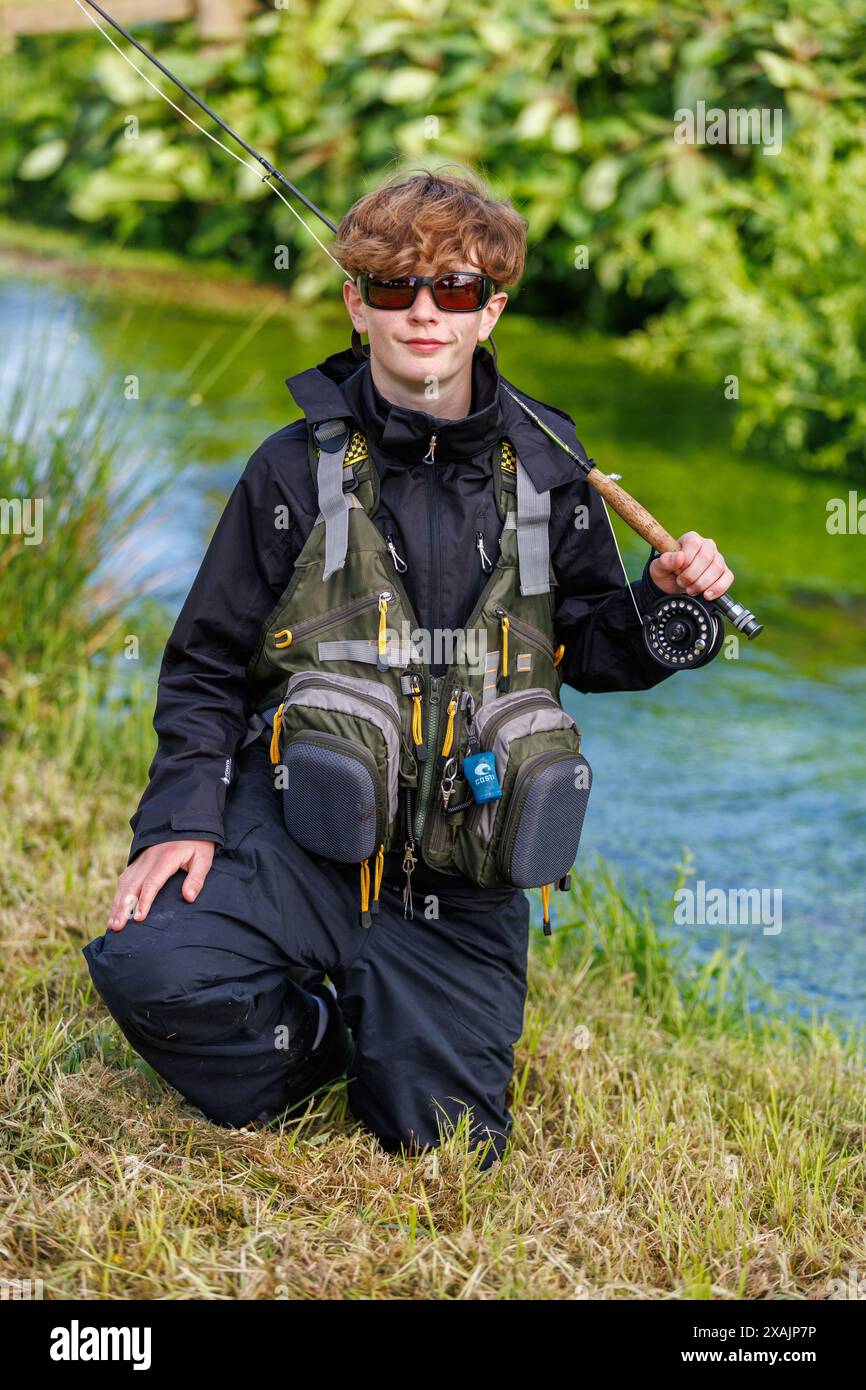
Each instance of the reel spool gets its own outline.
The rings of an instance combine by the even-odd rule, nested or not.
[[[706,664],[714,658],[720,649],[724,635],[723,622],[714,605],[697,597],[673,594],[660,599],[644,617],[644,640],[650,655],[663,666],[670,670],[693,669]]]

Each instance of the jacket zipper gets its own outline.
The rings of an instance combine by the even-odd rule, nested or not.
[[[390,600],[392,596],[390,590],[383,589],[347,604],[317,619],[309,619],[290,628],[283,628],[273,634],[274,645],[281,651],[298,641],[303,641],[350,617],[377,606],[382,596]],[[276,639],[285,635],[289,639],[281,643]]]
[[[479,530],[476,533],[476,548],[478,552],[483,573],[490,573],[493,568],[493,562],[487,554],[484,545],[483,531]]]
[[[407,572],[408,566],[404,559],[400,556],[396,549],[395,536],[391,533],[387,533],[385,537],[386,545],[392,559],[395,570],[399,573]]]
[[[431,586],[432,592],[431,619],[431,627],[434,640],[439,628],[441,595],[440,590],[441,578],[440,533],[437,480],[435,464],[435,452],[437,440],[437,432],[433,431],[429,439],[428,451],[423,460],[428,467],[426,473],[431,554]],[[437,664],[431,661],[431,666]]]

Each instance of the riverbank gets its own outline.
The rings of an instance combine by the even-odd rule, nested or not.
[[[153,687],[168,614],[141,612],[134,568],[116,550],[151,523],[175,545],[211,475],[227,483],[249,444],[285,418],[281,377],[330,347],[264,328],[246,352],[241,383],[201,359],[202,342],[224,353],[219,331],[178,311],[145,315],[121,350],[112,336],[126,309],[112,305],[75,339],[76,371],[39,368],[14,396],[7,447],[0,453],[0,496],[47,497],[44,538],[0,570],[0,801],[0,947],[4,970],[2,1140],[6,1186],[17,1195],[0,1217],[4,1276],[43,1279],[46,1298],[337,1298],[828,1297],[832,1280],[863,1269],[864,1137],[863,1039],[782,1009],[723,947],[699,961],[672,940],[669,911],[650,911],[636,888],[625,893],[584,854],[571,898],[554,894],[555,935],[533,940],[525,1029],[515,1053],[513,1146],[497,1173],[478,1174],[454,1135],[439,1154],[407,1162],[386,1156],[348,1113],[342,1088],[278,1132],[226,1132],[206,1122],[135,1056],[91,989],[80,947],[98,934],[129,844],[128,822],[153,752]],[[666,866],[688,832],[702,877],[720,883],[711,854],[741,882],[796,884],[801,865],[818,877],[803,883],[804,914],[785,918],[784,962],[803,952],[803,979],[818,975],[819,945],[857,990],[856,912],[837,899],[841,947],[831,933],[830,887],[860,882],[848,825],[860,786],[856,721],[831,687],[817,714],[812,681],[784,666],[774,628],[765,669],[731,661],[657,692],[596,698],[582,723],[602,794],[588,817],[608,815],[618,852],[643,872],[652,834],[662,830]],[[768,544],[747,469],[728,477],[718,415],[694,388],[699,410],[612,363],[589,345],[519,320],[500,341],[530,388],[567,402],[572,390],[601,459],[628,460],[627,484],[661,510],[711,517],[719,533],[741,536],[746,580],[763,572]],[[203,452],[191,484],[178,475],[166,507],[158,460],[189,433],[192,392],[201,394]],[[813,501],[803,480],[774,481],[772,509],[778,544]],[[152,415],[119,417],[117,375],[130,361],[147,385]],[[830,768],[815,729],[849,732]],[[144,513],[135,462],[144,445],[151,514]],[[69,381],[69,414],[42,410],[47,376],[54,406]],[[764,617],[770,594],[747,582],[742,590]],[[93,398],[74,394],[87,371],[102,385]],[[646,816],[645,788],[673,788]],[[764,856],[753,881],[748,854],[754,844]],[[823,859],[816,808],[833,856]],[[266,383],[275,377],[281,398],[271,406]],[[681,461],[700,457],[703,477]],[[43,322],[54,332],[54,300]]]
[[[100,932],[116,874],[125,861],[134,788],[105,777],[82,780],[49,759],[38,764],[7,745],[0,753],[0,796],[7,810],[0,833],[0,922],[4,967],[4,1181],[17,1194],[0,1219],[4,1276],[42,1279],[46,1298],[359,1298],[418,1299],[825,1298],[863,1264],[862,1223],[866,1183],[863,1048],[816,1021],[783,1021],[735,962],[721,954],[701,971],[660,935],[645,904],[624,898],[605,872],[583,873],[569,900],[555,894],[555,935],[533,940],[525,1029],[515,1053],[513,1142],[497,1172],[476,1171],[458,1134],[447,1139],[440,1153],[408,1161],[386,1155],[349,1114],[342,1084],[279,1131],[226,1131],[207,1122],[135,1056],[91,988],[80,947]]]
[[[111,243],[98,243],[80,233],[39,227],[0,217],[0,276],[19,277],[82,290],[85,285],[92,294],[120,296],[137,305],[182,305],[187,312],[244,319],[265,313],[278,321],[294,321],[307,298],[296,290],[292,295],[278,285],[260,284],[227,262],[216,259],[195,263],[194,274],[186,257],[166,251],[142,251]]]

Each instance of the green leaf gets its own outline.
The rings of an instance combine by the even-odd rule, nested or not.
[[[580,148],[582,141],[580,123],[576,113],[566,112],[561,114],[554,120],[550,133],[551,146],[560,153],[570,153]]]
[[[601,211],[607,208],[615,201],[619,180],[623,165],[620,159],[613,157],[605,157],[592,164],[584,176],[581,185],[581,195],[585,205],[592,211]]]
[[[819,90],[822,84],[816,73],[804,64],[795,62],[769,50],[758,50],[755,55],[756,60],[762,67],[771,83],[780,89],[799,88],[809,91]]]
[[[54,139],[34,147],[23,159],[17,170],[17,177],[23,180],[36,181],[50,177],[62,164],[66,156],[68,145],[66,139]]]
[[[387,75],[382,85],[381,90],[382,99],[390,104],[397,104],[423,101],[431,94],[436,81],[436,73],[425,69],[408,67],[402,67]]]

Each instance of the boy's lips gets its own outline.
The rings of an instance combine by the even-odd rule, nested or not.
[[[416,339],[406,340],[406,345],[423,351],[431,351],[446,345],[439,340],[418,338]]]

